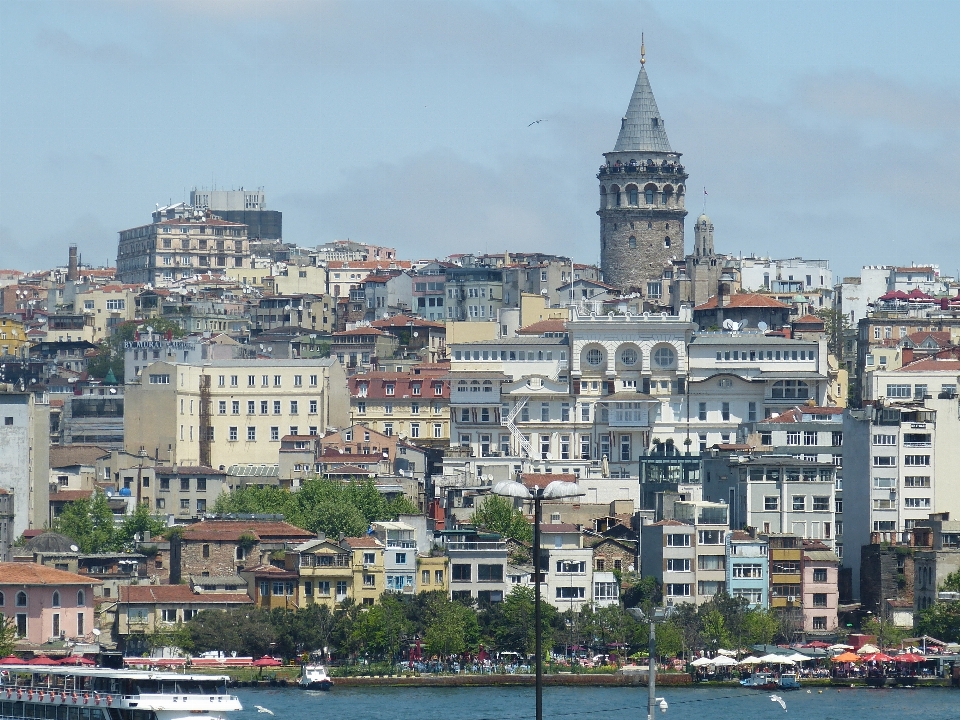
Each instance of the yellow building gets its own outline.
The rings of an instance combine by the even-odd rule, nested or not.
[[[279,268],[271,275],[261,278],[265,292],[274,295],[295,295],[310,294],[319,296],[327,294],[327,271],[325,267],[288,265]],[[330,300],[335,306],[335,301]]]
[[[22,322],[11,318],[4,318],[0,317],[0,355],[5,355],[21,357],[25,357],[29,351],[29,346],[24,325]]]
[[[416,588],[418,592],[442,591],[447,595],[449,588],[448,564],[449,558],[445,555],[430,556],[419,555],[417,559],[418,576]]]
[[[377,539],[371,536],[343,538],[342,544],[350,548],[352,555],[353,583],[353,598],[356,603],[362,605],[372,605],[379,599],[385,588],[384,547]]]
[[[314,604],[324,604],[332,610],[340,603],[354,596],[354,570],[352,552],[348,546],[342,545],[335,540],[324,538],[322,534],[319,538],[299,545],[286,554],[286,569],[299,571],[299,583],[298,592],[301,608]]]
[[[449,404],[450,388],[448,377],[449,369],[446,365],[415,366],[410,372],[373,372],[349,377],[352,421],[361,423],[386,436],[403,436],[415,443],[426,444],[448,445],[450,436]]]
[[[135,319],[137,310],[136,305],[136,297],[142,288],[137,285],[112,284],[100,287],[93,287],[77,294],[74,303],[74,312],[93,318],[93,341],[98,342],[110,336],[117,325]]]
[[[239,464],[278,464],[282,437],[289,435],[318,435],[330,427],[343,427],[348,424],[349,400],[343,366],[333,359],[213,360],[197,365],[159,361],[142,369],[137,381],[126,386],[124,429],[125,449],[133,455],[143,451],[173,465],[216,467]]]

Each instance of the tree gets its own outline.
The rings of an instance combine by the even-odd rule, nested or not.
[[[701,635],[705,644],[711,651],[716,652],[719,648],[724,647],[729,645],[730,636],[727,630],[723,615],[715,606],[706,612],[702,617],[701,622]]]
[[[14,650],[17,638],[17,627],[13,620],[9,618],[0,616],[0,656],[5,657],[10,655]]]
[[[527,655],[533,654],[535,650],[535,611],[534,592],[532,588],[517,586],[507,596],[502,604],[501,615],[502,621],[495,629],[495,637],[497,647]],[[552,645],[554,622],[559,619],[556,609],[541,598],[541,627],[543,647],[549,649]]]
[[[475,508],[472,518],[473,524],[479,529],[495,533],[526,543],[532,542],[533,530],[531,525],[509,499],[495,495],[489,495]]]
[[[403,640],[408,634],[408,625],[403,604],[395,593],[384,593],[381,597],[380,602],[359,615],[354,622],[351,634],[354,640],[365,649],[370,651],[375,657],[386,658],[392,660],[398,657]]]
[[[780,623],[776,611],[771,609],[755,608],[747,612],[744,623],[744,635],[746,644],[771,644],[776,636],[779,629]]]
[[[960,642],[960,602],[938,602],[918,612],[916,621],[916,632],[922,635],[928,635],[947,642]]]
[[[160,535],[166,531],[166,523],[160,516],[151,514],[147,503],[140,503],[131,515],[127,516],[116,532],[116,541],[123,548],[128,548],[133,546],[139,536],[140,540],[144,539],[147,533],[154,537]]]
[[[898,646],[901,641],[912,634],[913,629],[900,627],[896,625],[890,620],[883,620],[872,617],[862,623],[861,628],[863,633],[876,636],[881,649],[885,648]]]
[[[116,551],[120,548],[113,514],[105,494],[98,490],[91,499],[83,499],[65,504],[61,514],[54,520],[53,530],[74,539],[82,553],[96,553]]]
[[[835,309],[822,308],[815,311],[815,313],[824,323],[824,330],[828,340],[828,350],[836,359],[842,363],[845,333],[850,327],[848,316],[842,311]]]
[[[427,608],[427,624],[424,637],[426,650],[432,655],[444,657],[465,652],[468,648],[475,647],[479,640],[479,626],[476,612],[464,605],[447,599],[446,595],[437,593],[435,598],[431,599]]]

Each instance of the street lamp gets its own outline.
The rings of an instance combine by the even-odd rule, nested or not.
[[[496,484],[492,490],[494,494],[505,497],[527,499],[534,499],[534,545],[533,550],[534,564],[535,614],[535,670],[536,720],[542,720],[542,637],[540,595],[540,528],[541,502],[545,499],[558,499],[583,495],[576,483],[563,481],[552,481],[544,488],[535,485],[531,490],[517,480],[507,480]]]
[[[648,711],[647,720],[653,720],[655,709],[659,706],[660,710],[665,713],[668,707],[665,698],[656,698],[656,646],[655,627],[657,623],[661,623],[668,619],[674,609],[670,606],[653,608],[650,617],[640,607],[626,609],[638,622],[648,622],[650,627],[649,636],[648,693]]]

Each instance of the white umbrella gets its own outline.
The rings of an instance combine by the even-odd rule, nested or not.
[[[724,649],[719,649],[717,652],[722,655],[732,657],[736,657],[737,651]]]
[[[852,646],[840,643],[829,646],[827,650],[835,651],[833,650],[839,651],[852,650],[853,648]]]
[[[760,661],[764,663],[790,665],[795,665],[794,661],[785,656],[771,653],[760,658]]]
[[[734,666],[738,664],[736,660],[732,658],[725,656],[721,655],[713,658],[713,664],[720,667]]]
[[[714,664],[711,658],[702,657],[695,660],[690,664],[694,667],[701,667]]]
[[[856,654],[872,654],[880,652],[879,648],[873,644],[867,643],[858,650]]]
[[[739,664],[744,665],[760,664],[763,661],[759,658],[751,655],[742,659]]]
[[[798,653],[794,653],[786,658],[798,663],[806,662],[814,659],[814,658]]]

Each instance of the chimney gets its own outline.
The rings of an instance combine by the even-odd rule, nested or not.
[[[914,349],[909,347],[902,348],[902,352],[901,365],[907,365],[914,361]]]
[[[72,243],[69,247],[68,269],[67,278],[68,281],[75,281],[79,279],[78,264],[77,245]]]

